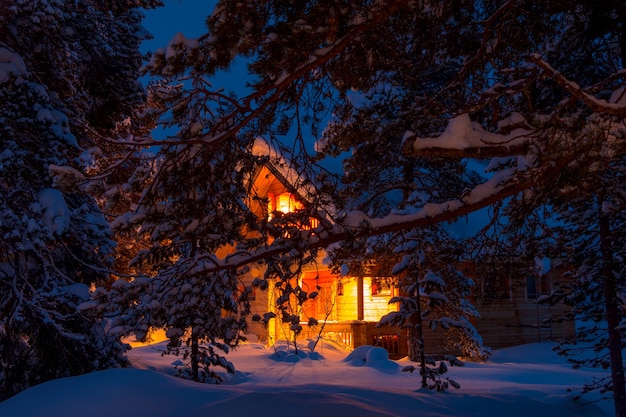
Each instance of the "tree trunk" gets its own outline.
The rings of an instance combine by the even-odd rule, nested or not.
[[[418,325],[417,320],[411,319],[411,324],[408,330],[408,338],[407,342],[408,346],[408,359],[413,362],[419,362],[420,358],[419,337],[417,327]]]
[[[293,338],[294,352],[297,357],[298,355],[298,351],[297,338],[297,334],[294,330],[293,334]]]
[[[614,263],[611,238],[610,237],[610,226],[608,214],[600,213],[600,248],[602,256],[602,271],[604,286],[606,314],[608,329],[608,345],[611,368],[611,374],[616,417],[626,417],[626,387],[621,346],[622,342],[620,333],[617,329],[620,323],[619,310],[619,306],[616,297],[616,279],[613,267]]]
[[[191,339],[191,354],[190,361],[191,359],[192,380],[198,382],[199,380],[199,349],[198,338],[196,334],[192,330]]]
[[[418,288],[415,295],[416,307],[416,311],[411,318],[411,326],[409,327],[408,338],[408,355],[410,360],[415,362],[419,360],[420,364],[421,386],[423,388],[427,388],[426,359],[425,354],[423,332],[423,324],[421,306],[421,302]]]

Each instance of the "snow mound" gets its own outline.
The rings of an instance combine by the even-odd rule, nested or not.
[[[369,345],[357,347],[343,360],[353,366],[366,366],[388,374],[395,374],[400,372],[400,368],[397,362],[391,361],[389,358],[388,352],[386,349]]]

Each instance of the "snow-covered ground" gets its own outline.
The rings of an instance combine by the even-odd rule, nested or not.
[[[226,415],[318,417],[351,416],[409,416],[432,417],[454,416],[509,417],[601,417],[614,415],[611,401],[606,400],[583,406],[574,402],[567,390],[591,381],[593,376],[604,375],[601,371],[573,370],[564,359],[552,352],[550,343],[533,344],[495,351],[487,363],[466,363],[464,367],[450,367],[448,375],[461,384],[461,388],[439,393],[419,390],[419,375],[401,372],[401,368],[409,363],[405,360],[390,361],[380,348],[362,347],[350,353],[329,342],[321,342],[312,354],[305,345],[298,356],[284,345],[276,349],[255,343],[246,343],[228,355],[228,359],[236,365],[237,373],[221,385],[198,384],[171,376],[176,357],[161,355],[163,344],[139,347],[128,353],[135,368],[106,370],[78,377],[65,378],[42,384],[0,403],[0,416],[41,417],[117,417],[132,416],[169,417],[173,416],[198,417]]]

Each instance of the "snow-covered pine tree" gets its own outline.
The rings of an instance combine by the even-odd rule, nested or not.
[[[255,219],[244,203],[246,195],[246,175],[251,175],[243,149],[239,142],[227,142],[215,148],[205,147],[196,144],[163,146],[157,155],[155,176],[139,200],[136,209],[118,217],[113,224],[116,229],[149,243],[148,247],[137,254],[131,263],[149,272],[148,276],[134,278],[129,282],[122,280],[116,281],[108,292],[102,291],[96,296],[108,298],[108,308],[121,311],[121,315],[114,319],[115,332],[122,336],[134,333],[139,340],[144,340],[151,328],[165,328],[170,341],[167,352],[182,355],[186,366],[181,369],[181,375],[197,381],[218,381],[222,378],[211,367],[223,367],[230,372],[234,372],[233,367],[218,353],[238,344],[246,325],[245,318],[249,310],[247,298],[250,289],[241,287],[240,270],[228,269],[217,272],[204,272],[221,256],[245,249],[244,234],[252,232],[256,227]]]
[[[561,289],[560,295],[571,308],[568,319],[576,321],[576,332],[560,341],[559,353],[569,356],[575,367],[597,367],[611,370],[611,375],[601,380],[595,380],[582,387],[581,394],[598,389],[601,393],[611,395],[620,393],[613,388],[624,383],[623,360],[622,353],[626,345],[624,334],[626,283],[624,276],[624,258],[626,251],[623,231],[626,227],[624,214],[626,194],[624,172],[626,162],[623,151],[618,154],[608,148],[605,157],[598,161],[598,167],[589,177],[577,176],[576,186],[572,185],[561,204],[555,205],[557,227],[553,230],[555,237],[551,252],[556,258],[556,264],[564,269],[568,281]],[[622,362],[622,372],[618,369]]]
[[[400,244],[395,251],[403,257],[394,267],[392,274],[399,275],[400,295],[391,299],[389,303],[399,303],[399,309],[381,318],[379,325],[396,325],[408,330],[409,359],[420,364],[421,387],[441,391],[448,387],[447,381],[458,388],[458,384],[445,377],[445,359],[453,366],[461,364],[454,355],[449,355],[445,358],[427,355],[427,350],[435,348],[426,345],[424,335],[427,331],[443,330],[446,334],[444,346],[455,353],[459,352],[475,359],[483,359],[486,355],[481,339],[470,320],[479,314],[468,301],[471,283],[458,269],[460,259],[454,256],[454,251],[446,251],[446,246],[453,242],[449,236],[445,239],[441,239],[436,230],[422,229],[418,232],[414,231],[401,238]]]
[[[598,150],[582,157],[561,171],[550,189],[540,189],[522,205],[520,201],[513,201],[505,211],[511,221],[503,232],[511,238],[519,256],[529,259],[549,256],[552,269],[560,271],[565,279],[563,284],[554,289],[545,302],[563,301],[571,307],[566,316],[553,319],[575,321],[577,330],[559,341],[558,352],[567,356],[575,367],[588,367],[611,368],[611,375],[603,379],[591,381],[580,389],[580,395],[597,389],[604,395],[619,395],[619,387],[623,380],[621,356],[625,343],[623,333],[625,313],[623,300],[626,289],[623,266],[625,243],[623,238],[624,222],[624,138],[623,127],[601,117],[591,117],[586,123],[576,141],[579,145],[586,146],[595,141],[599,141]],[[617,89],[611,101],[624,100],[623,87]]]
[[[581,153],[581,157],[561,170],[549,186],[538,186],[523,199],[513,199],[502,213],[507,225],[498,228],[499,239],[479,239],[486,246],[481,249],[508,261],[532,265],[536,259],[550,258],[550,269],[560,272],[564,280],[541,302],[552,303],[563,300],[570,308],[565,317],[551,317],[558,321],[569,320],[575,322],[575,332],[559,340],[558,353],[566,355],[574,367],[588,367],[611,368],[611,375],[603,379],[592,381],[579,389],[581,395],[598,389],[602,394],[618,397],[624,376],[621,354],[625,346],[623,331],[625,314],[624,297],[626,290],[623,265],[625,250],[623,235],[624,224],[624,130],[614,121],[593,117],[586,121],[579,134],[572,139],[572,146],[588,146],[592,142],[599,141],[598,152]],[[622,88],[618,88],[615,97],[624,97]]]
[[[482,345],[482,340],[471,322],[472,317],[477,317],[478,313],[469,301],[471,294],[473,282],[461,272],[464,252],[458,242],[442,229],[424,229],[413,231],[403,236],[395,251],[403,257],[394,267],[392,274],[400,276],[401,295],[389,301],[400,303],[399,311],[390,313],[380,321],[384,324],[393,324],[409,327],[409,359],[420,362],[427,347],[418,339],[424,339],[417,333],[428,331],[443,331],[447,334],[444,340],[444,347],[451,351],[476,360],[484,360],[488,353]]]
[[[97,291],[96,298],[101,301],[100,310],[121,312],[113,319],[114,333],[121,335],[133,334],[140,340],[146,339],[151,329],[164,328],[169,339],[168,352],[182,356],[181,376],[198,381],[218,382],[222,379],[218,367],[233,373],[235,368],[221,355],[241,340],[249,311],[248,296],[252,288],[242,286],[241,275],[246,269],[226,268],[220,271],[206,272],[220,262],[221,258],[243,252],[262,241],[256,232],[260,224],[245,202],[250,191],[252,178],[259,161],[252,151],[254,136],[242,134],[224,141],[211,141],[211,132],[225,131],[229,125],[223,118],[233,109],[235,101],[218,88],[212,89],[202,68],[197,67],[203,58],[197,40],[184,38],[180,33],[172,39],[167,47],[154,53],[145,69],[153,79],[148,88],[148,104],[142,116],[145,123],[163,128],[170,135],[153,143],[158,146],[150,171],[132,178],[126,186],[134,190],[133,185],[144,183],[144,187],[127,212],[117,217],[113,223],[114,229],[123,235],[131,236],[146,246],[131,259],[131,267],[146,274],[128,280],[120,279],[109,288]]]
[[[624,130],[625,110],[624,78],[619,74],[626,61],[625,35],[623,21],[626,16],[622,3],[610,1],[601,3],[577,2],[573,9],[571,3],[553,2],[549,7],[537,7],[537,37],[545,47],[527,46],[529,54],[535,51],[527,76],[517,75],[517,86],[527,82],[526,95],[512,102],[504,91],[490,90],[499,103],[483,107],[489,111],[508,111],[516,118],[499,122],[502,129],[523,127],[522,136],[534,131],[529,150],[523,154],[503,153],[489,165],[497,172],[514,169],[530,180],[525,191],[514,196],[499,211],[505,220],[497,219],[492,224],[493,229],[478,240],[488,244],[490,254],[495,254],[512,264],[521,262],[529,266],[538,258],[550,256],[553,269],[562,271],[568,282],[543,301],[565,300],[572,307],[569,319],[576,320],[576,332],[562,341],[560,352],[570,355],[575,366],[598,366],[612,369],[610,378],[584,386],[582,392],[597,389],[613,396],[617,416],[626,416],[626,392],[622,354],[625,344],[623,328],[624,312],[623,308],[624,286],[622,270],[624,222],[620,211],[623,206],[623,168],[626,151]],[[561,24],[545,25],[558,16]],[[575,356],[586,349],[594,353]],[[512,30],[512,25],[506,25],[506,31]]]
[[[144,92],[136,82],[141,58],[137,47],[145,36],[137,6],[153,7],[157,1],[119,2],[34,0],[27,2],[9,1],[0,2],[0,390],[0,400],[45,380],[126,364],[122,344],[105,332],[105,323],[82,309],[90,299],[89,286],[106,279],[114,244],[103,214],[91,195],[80,171],[87,169],[91,162],[88,150],[96,144],[94,132],[113,138],[116,124],[132,114],[133,106],[141,104]]]

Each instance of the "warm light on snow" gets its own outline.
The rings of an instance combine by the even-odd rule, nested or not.
[[[0,404],[0,416],[41,417],[63,417],[83,415],[91,417],[172,416],[200,417],[225,415],[236,416],[274,417],[283,415],[336,417],[359,416],[411,416],[430,417],[455,416],[474,417],[607,417],[613,415],[612,401],[604,401],[584,406],[575,403],[566,389],[578,386],[605,372],[585,369],[575,370],[552,351],[550,343],[531,344],[496,351],[487,363],[467,363],[462,367],[450,367],[448,374],[462,386],[442,393],[420,391],[418,375],[401,372],[402,367],[410,364],[406,360],[390,361],[383,349],[363,346],[350,353],[323,339],[312,354],[307,347],[307,341],[302,339],[299,356],[282,344],[272,348],[256,343],[248,343],[231,352],[227,358],[236,365],[237,373],[221,385],[199,384],[169,376],[174,372],[172,363],[182,358],[161,355],[163,344],[140,347],[129,352],[134,368],[108,370],[77,377],[65,378],[35,386]]]

